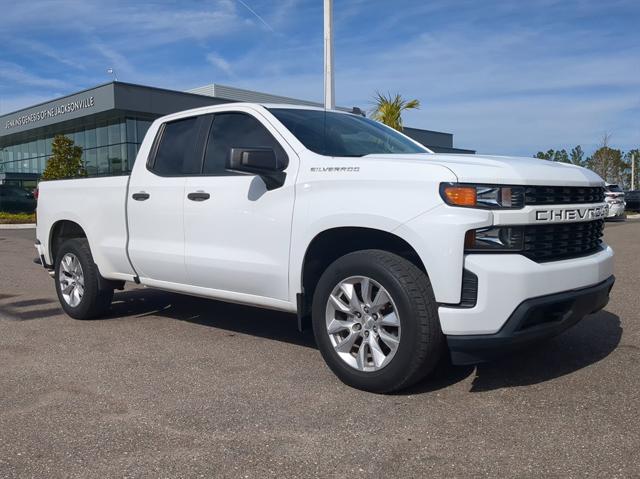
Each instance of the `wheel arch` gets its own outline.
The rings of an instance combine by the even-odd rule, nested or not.
[[[311,240],[304,254],[300,274],[300,294],[298,298],[298,316],[306,316],[310,310],[312,298],[319,279],[322,274],[330,264],[340,257],[352,252],[370,249],[378,249],[396,254],[406,259],[427,274],[426,268],[422,260],[413,246],[403,238],[391,232],[375,228],[364,227],[340,226],[327,229],[320,232]]]
[[[48,242],[51,261],[51,266],[55,268],[57,251],[64,242],[70,239],[86,239],[90,250],[92,250],[90,241],[84,228],[78,223],[72,220],[65,219],[56,221],[51,228]],[[99,286],[103,289],[111,288],[116,289],[123,289],[125,281],[105,279],[102,275],[97,264],[93,260],[97,270]]]
[[[51,227],[48,242],[49,253],[52,265],[54,265],[56,260],[56,255],[59,248],[66,240],[73,238],[85,238],[88,242],[88,237],[84,228],[80,224],[75,221],[67,219],[62,219],[55,222]]]

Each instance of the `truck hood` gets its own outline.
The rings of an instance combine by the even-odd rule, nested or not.
[[[369,155],[363,158],[390,159],[413,161],[428,161],[446,167],[454,173],[460,182],[529,185],[572,186],[604,186],[604,181],[595,173],[588,169],[570,164],[550,161],[535,158],[479,155],[437,154],[386,155]]]

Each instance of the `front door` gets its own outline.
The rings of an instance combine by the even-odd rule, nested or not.
[[[187,178],[185,185],[184,214],[185,258],[188,282],[192,285],[222,292],[233,292],[235,299],[242,300],[242,294],[288,301],[288,268],[295,179],[298,162],[294,152],[271,126],[257,113],[237,111],[215,114],[206,145],[202,176]],[[288,163],[284,186],[268,191],[260,176],[231,171],[227,168],[232,148],[271,148]],[[212,293],[225,298],[225,294]]]

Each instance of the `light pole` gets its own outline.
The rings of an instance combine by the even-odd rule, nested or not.
[[[112,75],[114,83],[117,79],[116,73],[114,69],[110,67],[110,68],[107,69],[107,73]]]
[[[335,87],[334,80],[333,53],[333,36],[332,27],[333,19],[332,8],[333,0],[324,0],[324,103],[325,109],[335,109],[335,98],[334,91]]]
[[[631,157],[631,190],[635,190],[635,166],[636,154],[632,152]]]

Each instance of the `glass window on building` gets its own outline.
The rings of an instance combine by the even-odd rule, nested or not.
[[[125,145],[110,145],[109,148],[109,155],[110,173],[115,175],[120,174],[125,170],[126,166],[126,154],[123,154],[124,148]]]
[[[109,174],[109,147],[100,147],[95,150],[97,155],[97,170],[98,168],[97,174],[101,175],[105,175]]]
[[[135,143],[139,141],[137,139],[136,120],[131,118],[127,118],[126,121],[126,141],[129,143]]]
[[[150,121],[138,119],[136,121],[136,131],[137,139],[136,143],[141,144],[152,122]]]
[[[88,149],[97,147],[97,135],[96,128],[90,128],[85,131],[85,148]]]
[[[128,169],[131,170],[133,169],[133,166],[136,159],[139,147],[139,145],[134,143],[128,143],[127,146],[127,159]]]
[[[14,171],[15,166],[15,162],[17,159],[16,148],[15,146],[11,146],[7,148],[8,152],[8,162],[7,166],[6,171]]]
[[[37,147],[36,149],[38,158],[46,155],[46,151],[45,140],[44,138],[41,138],[37,140]]]
[[[108,144],[110,145],[122,143],[126,141],[124,133],[123,123],[118,122],[109,124],[108,129]]]
[[[83,128],[63,133],[77,145],[83,149],[83,163],[89,176],[116,174],[124,174],[131,171],[141,143],[152,121],[135,118],[125,118],[106,120],[96,124],[94,119],[89,118]],[[50,133],[37,138],[29,139],[18,144],[10,145],[0,149],[0,170],[8,172],[41,174],[52,152],[52,143],[56,133]]]
[[[94,176],[98,174],[97,152],[96,149],[88,149],[84,151],[83,158],[84,163],[86,172],[90,176]]]
[[[21,171],[21,166],[23,159],[23,153],[22,149],[23,145],[16,145],[13,166],[13,171],[17,172]]]
[[[101,124],[103,125],[98,125],[96,129],[97,135],[97,142],[96,146],[100,147],[101,146],[107,145],[109,144],[108,139],[108,132],[107,128],[108,128],[106,124]]]
[[[82,131],[75,132],[73,136],[73,140],[75,145],[84,148],[86,147],[85,134],[85,130],[80,130]]]

